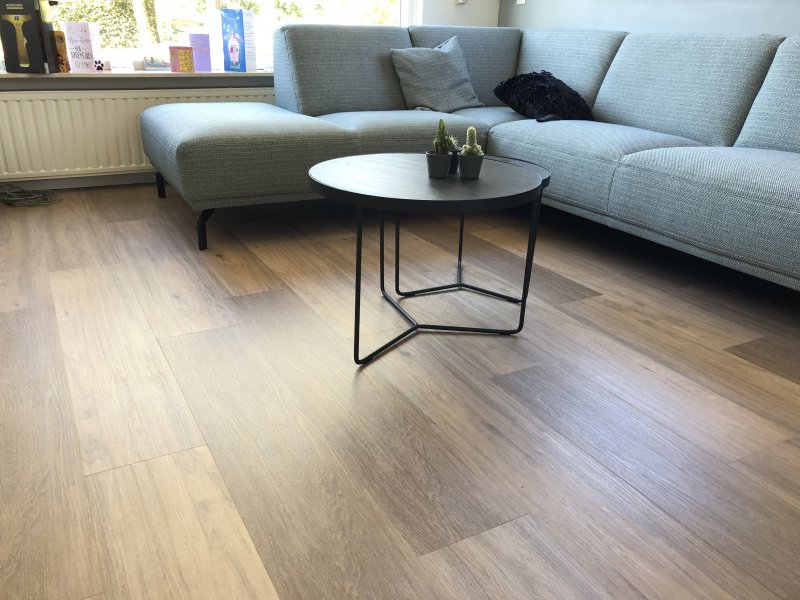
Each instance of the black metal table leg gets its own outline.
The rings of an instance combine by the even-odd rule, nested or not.
[[[529,293],[537,231],[539,222],[541,203],[541,192],[531,204],[528,244],[521,297],[517,298],[462,282],[462,271],[464,216],[461,214],[456,283],[404,292],[399,290],[400,254],[400,221],[398,216],[395,222],[395,291],[402,297],[410,297],[452,290],[464,289],[479,293],[520,305],[519,320],[515,329],[487,328],[418,323],[385,288],[385,215],[380,212],[380,288],[382,296],[401,314],[410,325],[407,330],[364,357],[360,357],[360,319],[363,240],[363,208],[357,208],[356,265],[354,359],[357,365],[364,365],[411,335],[419,331],[431,331],[512,335],[520,332],[524,325],[526,302]]]
[[[405,292],[400,289],[400,218],[397,214],[395,225],[395,291],[398,296],[405,297],[412,297],[426,294],[437,293],[455,289],[459,287],[458,283],[437,286]],[[460,252],[459,254],[459,267],[460,265]]]
[[[465,214],[460,215],[459,240],[458,247],[457,270],[456,285],[462,285],[462,262],[463,248],[464,230]]]
[[[385,351],[398,343],[418,330],[419,324],[385,291],[384,278],[384,216],[382,211],[380,217],[380,256],[381,260],[380,273],[380,283],[382,295],[409,321],[411,327],[364,357],[360,357],[360,329],[362,265],[363,243],[363,208],[357,207],[357,220],[355,280],[354,360],[357,365],[366,364]]]

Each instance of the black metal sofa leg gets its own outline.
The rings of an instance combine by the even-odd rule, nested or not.
[[[158,198],[166,198],[166,189],[165,185],[166,183],[164,177],[160,173],[156,173],[156,181],[158,194]]]
[[[215,209],[212,208],[203,210],[197,221],[198,245],[200,250],[202,251],[207,249],[207,241],[206,224],[213,213]]]

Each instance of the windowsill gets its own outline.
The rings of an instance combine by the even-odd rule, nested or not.
[[[245,73],[219,72],[175,73],[168,71],[139,71],[117,72],[39,74],[17,73],[0,73],[0,91],[94,90],[121,89],[173,89],[212,88],[273,87],[273,72],[262,71]]]
[[[46,74],[32,73],[12,73],[0,72],[0,79],[4,79],[19,78],[23,79],[30,78],[63,78],[67,79],[72,78],[117,77],[115,78],[128,77],[153,76],[159,77],[187,77],[185,78],[222,76],[239,77],[268,76],[273,76],[273,71],[261,71],[241,73],[222,71],[185,73],[174,73],[170,71],[147,70],[145,71],[114,71],[80,72]]]

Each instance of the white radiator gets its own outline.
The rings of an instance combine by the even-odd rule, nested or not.
[[[258,101],[274,103],[274,90],[270,88],[142,90],[18,92],[3,92],[0,96],[0,181],[66,178],[93,175],[108,175],[144,172],[153,170],[142,150],[138,117],[145,108],[165,103],[186,102]]]

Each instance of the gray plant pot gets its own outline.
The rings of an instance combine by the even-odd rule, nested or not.
[[[463,179],[476,179],[479,177],[484,156],[466,155],[462,154],[459,158],[459,163],[460,177]]]
[[[431,151],[427,151],[427,156],[428,174],[430,178],[435,178],[442,179],[448,177],[452,159],[450,154],[435,154]]]
[[[457,173],[458,169],[460,149],[451,151],[451,163],[449,171],[450,175],[451,174]]]

